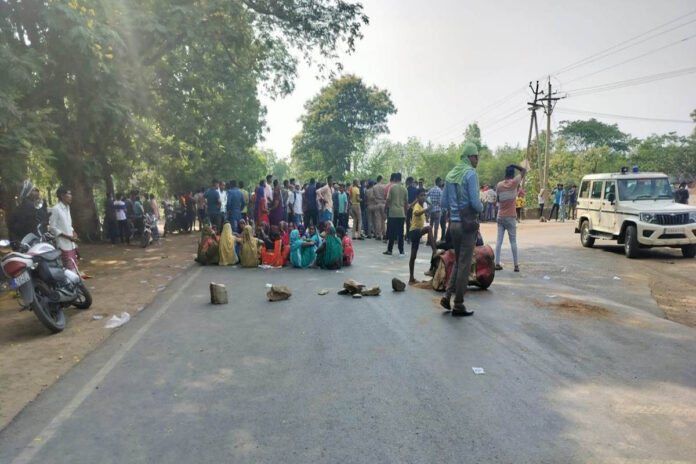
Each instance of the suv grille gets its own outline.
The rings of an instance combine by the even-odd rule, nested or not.
[[[657,220],[658,224],[663,225],[679,225],[688,224],[689,217],[689,213],[671,213],[669,214],[657,214]]]

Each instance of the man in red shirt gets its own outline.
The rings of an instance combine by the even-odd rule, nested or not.
[[[495,258],[495,270],[502,270],[503,268],[500,263],[500,254],[505,231],[507,231],[512,250],[514,266],[514,271],[519,272],[516,237],[516,201],[518,189],[522,180],[526,174],[526,169],[520,166],[514,165],[506,166],[505,175],[505,179],[497,184],[496,189],[499,207],[497,221],[498,229]],[[519,170],[520,174],[515,177],[515,169]]]

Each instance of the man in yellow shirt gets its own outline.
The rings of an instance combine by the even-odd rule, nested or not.
[[[358,180],[354,180],[350,192],[351,212],[353,220],[352,237],[354,239],[363,240],[361,229],[362,231],[361,225],[362,217],[360,188]]]
[[[421,237],[427,233],[428,241],[435,255],[437,249],[433,235],[431,226],[425,224],[425,220],[429,207],[425,204],[426,192],[424,188],[419,188],[416,199],[408,206],[412,211],[412,217],[408,233],[411,245],[411,251],[409,265],[409,273],[410,271],[409,284],[416,283],[414,276],[414,267]]]

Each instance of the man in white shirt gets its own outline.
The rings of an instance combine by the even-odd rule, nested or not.
[[[289,196],[292,198],[293,214],[293,221],[295,225],[303,224],[303,193],[300,189],[300,184],[295,184],[295,191]]]
[[[226,186],[224,181],[223,181],[219,183],[219,188],[221,207],[221,215],[223,218],[223,224],[226,219],[227,205],[227,191]]]
[[[56,247],[61,250],[61,257],[65,268],[76,271],[77,252],[75,243],[78,239],[73,229],[70,210],[70,206],[72,199],[71,191],[62,186],[57,189],[56,195],[59,201],[52,209],[52,213],[49,220],[49,228],[56,238]]]

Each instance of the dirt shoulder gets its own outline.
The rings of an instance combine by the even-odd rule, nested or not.
[[[81,311],[71,308],[66,311],[67,322],[66,329],[58,334],[50,335],[31,311],[19,311],[19,305],[14,299],[14,292],[0,293],[0,388],[0,429],[4,428],[23,407],[111,335],[114,329],[104,329],[107,319],[124,311],[134,317],[151,302],[158,292],[164,290],[170,282],[192,264],[198,234],[169,236],[161,241],[161,245],[142,249],[134,246],[90,245],[84,244],[79,247],[82,258],[81,270],[94,277],[86,281],[95,301],[89,310]],[[103,315],[101,319],[95,320],[94,315]]]

